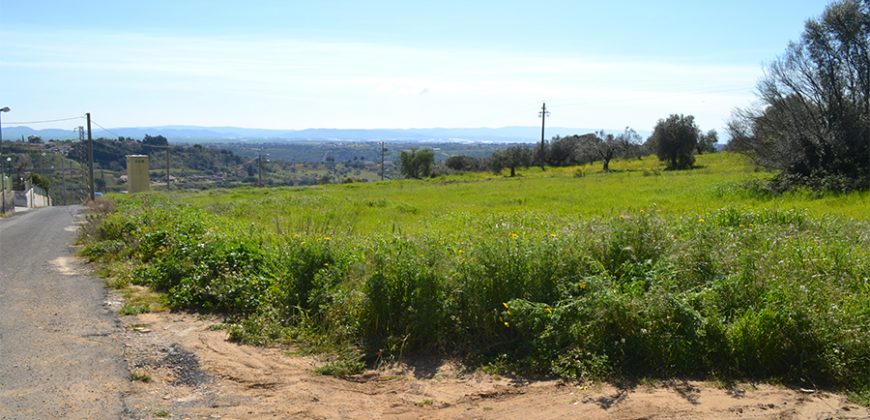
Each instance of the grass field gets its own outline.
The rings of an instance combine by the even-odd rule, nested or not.
[[[758,171],[741,156],[723,153],[698,156],[699,169],[667,172],[652,158],[612,163],[613,172],[605,174],[596,166],[520,170],[517,178],[478,172],[425,180],[294,188],[216,190],[207,192],[113,196],[96,208],[94,221],[85,232],[85,255],[99,261],[116,284],[135,283],[162,292],[169,306],[227,313],[232,339],[257,344],[289,340],[343,356],[327,371],[338,374],[356,371],[369,362],[421,352],[465,359],[469,364],[576,378],[692,375],[722,378],[759,378],[803,385],[843,387],[867,402],[870,383],[870,196],[867,192],[838,195],[801,191],[776,196],[765,193],[762,182],[773,174]]]
[[[567,221],[592,217],[611,217],[623,211],[655,207],[663,215],[699,215],[725,207],[743,210],[774,209],[806,210],[812,216],[832,215],[862,220],[870,219],[870,193],[817,196],[806,191],[772,197],[743,188],[745,181],[770,178],[770,173],[757,172],[746,158],[736,154],[718,153],[698,156],[698,164],[701,168],[690,171],[663,171],[658,161],[649,156],[641,160],[614,162],[613,173],[602,173],[599,164],[576,167],[520,170],[520,176],[513,178],[487,173],[475,173],[418,181],[414,180],[266,190],[254,189],[215,190],[194,195],[180,194],[177,198],[215,214],[250,223],[265,229],[277,229],[283,232],[327,233],[337,235],[403,232],[408,233],[436,232],[448,233],[463,229],[465,221],[489,217],[495,214],[530,214]]]

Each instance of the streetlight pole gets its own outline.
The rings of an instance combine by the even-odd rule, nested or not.
[[[0,201],[2,201],[2,210],[2,214],[6,214],[6,196],[5,173],[3,170],[3,163],[1,159],[0,161],[0,181],[3,181],[0,184]],[[0,160],[2,157],[2,145],[3,141],[2,136],[2,118],[0,118]],[[7,107],[2,107],[0,110],[0,115],[1,117],[3,112],[9,112],[11,108]]]
[[[0,120],[0,151],[2,151],[2,120]],[[2,107],[4,108],[0,108],[0,116],[2,116],[2,113],[5,112],[9,112],[11,108],[7,107]]]

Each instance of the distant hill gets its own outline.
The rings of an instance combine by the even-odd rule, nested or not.
[[[391,141],[414,142],[488,142],[499,143],[522,142],[534,142],[540,140],[540,127],[464,128],[383,129],[337,129],[327,128],[291,130],[257,129],[232,127],[168,126],[138,127],[112,128],[108,131],[96,128],[93,133],[94,137],[116,138],[120,136],[140,139],[147,135],[163,135],[172,143],[181,143],[291,141]],[[3,138],[9,140],[38,136],[46,140],[51,139],[63,140],[79,138],[77,132],[72,130],[50,129],[36,130],[25,126],[3,127]],[[553,127],[546,130],[547,138],[592,132],[598,130],[590,128],[575,128]],[[638,132],[644,137],[650,133]],[[604,130],[609,132],[618,130]]]

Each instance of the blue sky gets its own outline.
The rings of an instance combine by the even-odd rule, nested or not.
[[[545,100],[552,113],[548,124],[565,127],[650,130],[658,119],[673,113],[693,114],[702,129],[721,129],[733,108],[752,104],[754,87],[764,67],[784,51],[789,41],[798,39],[806,19],[820,15],[828,1],[522,1],[160,1],[80,1],[0,0],[0,105],[13,108],[3,116],[3,124],[68,117],[90,112],[104,126],[194,125],[297,129],[319,127],[360,128],[488,127],[537,125],[540,103]],[[64,123],[32,126],[65,128]]]

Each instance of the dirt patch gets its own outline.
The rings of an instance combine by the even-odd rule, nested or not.
[[[49,261],[56,272],[66,276],[74,276],[78,275],[89,274],[82,260],[74,256],[61,256]]]
[[[557,419],[562,418],[664,418],[869,418],[870,410],[847,402],[844,397],[824,392],[809,393],[766,385],[741,384],[725,389],[706,382],[673,380],[649,385],[567,384],[560,381],[529,382],[465,371],[453,363],[422,360],[414,366],[395,366],[367,372],[348,379],[319,376],[312,372],[323,363],[314,357],[294,355],[292,349],[260,348],[229,343],[225,332],[214,329],[218,319],[187,314],[151,313],[122,318],[125,325],[126,351],[131,370],[147,376],[150,382],[135,381],[125,399],[129,417],[146,418],[160,412],[178,418],[503,418]]]

